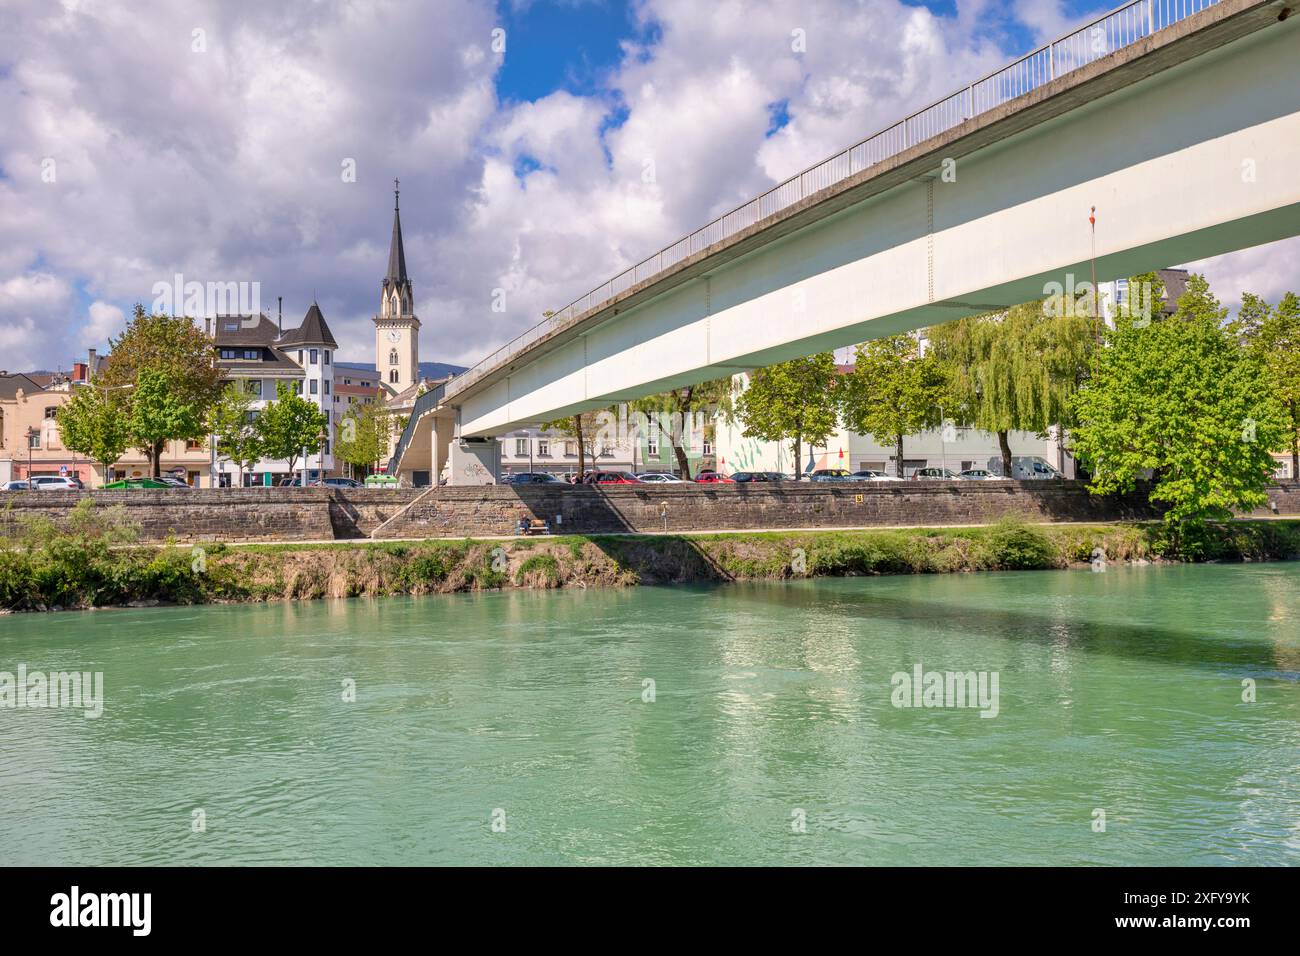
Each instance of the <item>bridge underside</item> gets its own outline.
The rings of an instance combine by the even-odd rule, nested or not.
[[[922,174],[597,323],[454,397],[461,436],[489,436],[619,401],[1043,297],[1046,283],[1091,278],[1093,249],[1088,215],[1096,207],[1096,273],[1100,281],[1183,263],[1300,234],[1300,17],[1290,18],[1183,62],[957,159],[945,178],[943,153],[936,152]]]

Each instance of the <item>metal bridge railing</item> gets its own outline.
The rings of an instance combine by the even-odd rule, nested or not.
[[[434,410],[444,396],[446,383],[442,383],[419,396],[413,406],[409,419],[390,459],[387,473],[396,477],[398,466],[415,432],[418,420],[424,415]],[[432,475],[433,485],[437,484],[438,476]]]
[[[1220,2],[1216,0],[1134,0],[1064,36],[1025,55],[1005,67],[928,106],[817,165],[812,166],[644,260],[582,296],[495,351],[449,383],[451,394],[458,392],[559,327],[635,285],[669,269],[677,263],[814,194],[971,119]]]

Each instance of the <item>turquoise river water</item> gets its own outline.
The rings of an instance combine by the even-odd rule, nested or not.
[[[19,615],[0,618],[0,673],[73,671],[103,674],[102,716],[74,707],[0,706],[0,840],[9,864],[1300,864],[1300,564],[1255,564],[799,581],[786,584],[643,588]],[[978,693],[963,706],[897,706],[930,671],[940,674],[936,702],[950,703],[943,674],[974,672]],[[22,689],[11,683],[0,705],[18,703]]]

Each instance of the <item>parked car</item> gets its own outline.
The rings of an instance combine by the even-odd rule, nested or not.
[[[635,474],[628,472],[597,472],[591,482],[593,484],[631,484],[644,483]]]
[[[290,478],[286,477],[281,479],[277,483],[277,487],[301,487],[302,483],[299,477]]]
[[[83,490],[84,486],[80,479],[72,476],[36,476],[29,479],[29,487],[33,490]]]
[[[1017,467],[1017,477],[1027,480],[1055,480],[1063,478],[1062,474],[1052,466],[1037,460]]]
[[[919,468],[910,476],[914,480],[961,480],[956,473],[946,468],[934,467]]]
[[[103,486],[103,490],[127,490],[150,489],[167,489],[175,487],[160,480],[151,478],[133,478],[131,479],[123,479],[108,483]]]
[[[679,483],[687,483],[686,480],[677,477],[667,473],[647,473],[639,473],[637,476],[643,482],[660,484]]]
[[[851,473],[844,469],[819,469],[812,472],[810,477],[812,481],[844,481],[851,479]]]
[[[28,480],[11,480],[0,485],[0,491],[10,491],[29,490],[30,486]]]
[[[697,483],[734,483],[734,479],[724,474],[713,471],[703,471],[698,474],[694,480]]]
[[[731,475],[732,480],[738,483],[765,483],[773,480],[768,472],[757,471],[753,472],[741,471],[736,472]]]
[[[566,484],[568,483],[548,473],[531,473],[520,473],[506,476],[503,483],[514,484]]]
[[[880,471],[866,469],[855,472],[849,475],[849,480],[860,481],[900,481],[899,477]]]
[[[346,477],[328,477],[323,479],[310,483],[310,487],[359,488],[364,487],[361,481]]]
[[[958,477],[967,480],[1001,480],[999,476],[986,469],[967,469],[960,472]]]
[[[169,487],[191,489],[190,485],[181,479],[171,476],[162,476],[156,480],[162,482]]]

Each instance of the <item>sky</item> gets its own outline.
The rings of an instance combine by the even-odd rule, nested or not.
[[[422,325],[420,359],[468,364],[627,267],[763,190],[1112,6],[1071,0],[499,0],[354,0],[347,2],[235,0],[3,0],[0,20],[0,370],[64,369],[121,332],[134,302],[152,306],[159,282],[242,283],[273,316],[280,296],[291,328],[317,300],[338,340],[342,360],[374,361],[372,317],[387,259],[395,178],[399,178],[406,254]],[[1300,286],[1300,244],[1292,240],[1196,264],[1229,306],[1247,289],[1271,299]]]

